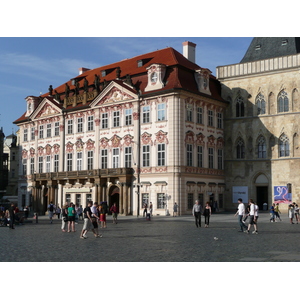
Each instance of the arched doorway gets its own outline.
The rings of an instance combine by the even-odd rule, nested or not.
[[[114,185],[114,186],[111,187],[109,191],[109,201],[108,205],[109,209],[115,202],[117,206],[118,207],[120,212],[121,212],[120,205],[120,191],[119,187],[118,187]]]
[[[259,206],[259,210],[263,210],[264,206],[264,203],[267,203],[267,207],[269,206],[268,203],[268,189],[269,181],[267,177],[263,174],[259,174],[261,175],[258,175],[255,181],[256,189],[256,197],[257,205]]]

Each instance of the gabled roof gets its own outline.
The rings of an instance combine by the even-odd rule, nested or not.
[[[254,37],[245,55],[240,63],[244,63],[249,62],[277,57],[292,55],[300,53],[300,37]]]

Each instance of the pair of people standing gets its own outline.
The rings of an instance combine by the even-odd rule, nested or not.
[[[196,227],[201,227],[201,222],[202,206],[200,205],[198,200],[196,200],[192,210],[192,214],[195,218],[195,221]],[[205,218],[205,226],[206,228],[209,227],[209,222],[211,214],[211,208],[209,204],[209,202],[207,202],[204,209],[203,214]]]

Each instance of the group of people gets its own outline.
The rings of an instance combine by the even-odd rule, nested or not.
[[[75,232],[76,216],[81,217],[84,222],[83,227],[81,231],[80,238],[85,239],[87,238],[86,234],[88,231],[92,231],[95,237],[102,237],[98,229],[99,228],[98,223],[102,229],[107,227],[106,216],[108,212],[108,207],[107,202],[101,202],[99,205],[97,202],[89,201],[85,209],[83,209],[81,215],[78,211],[74,203],[67,204],[67,203],[63,206],[61,211],[62,217],[62,224],[61,228],[62,232]],[[113,220],[113,224],[117,224],[117,218],[119,210],[115,202],[111,207],[110,210],[112,212]]]
[[[29,210],[28,205],[24,208],[23,212],[19,210],[19,209],[16,205],[12,203],[8,209],[6,209],[2,206],[1,205],[0,214],[1,226],[7,226],[11,229],[15,229],[15,224],[17,223],[21,225],[23,225],[24,220],[28,218]]]
[[[59,206],[58,204],[57,208],[51,201],[50,204],[48,206],[48,214],[51,224],[53,221],[53,219],[56,215],[59,220],[62,214],[62,210]],[[75,222],[77,222],[77,220],[82,219],[83,221],[83,210],[82,205],[75,205]]]
[[[211,214],[211,207],[209,202],[207,202],[203,210],[202,207],[198,200],[196,200],[192,210],[192,214],[195,218],[195,221],[196,227],[201,227],[201,215],[203,215],[205,219],[205,228],[208,228],[209,226],[209,222]]]
[[[240,232],[244,232],[248,234],[249,234],[250,231],[252,226],[254,227],[254,231],[251,232],[254,234],[258,234],[258,226],[257,228],[258,214],[259,208],[257,204],[254,203],[253,199],[250,199],[248,204],[247,209],[246,209],[242,199],[240,198],[239,197],[238,202],[239,204],[235,216],[239,215],[238,216],[238,220],[240,227]],[[248,227],[245,223],[249,216],[249,220]]]

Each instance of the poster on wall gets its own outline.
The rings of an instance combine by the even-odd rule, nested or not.
[[[248,203],[248,186],[233,186],[233,190],[232,188],[233,194],[233,203],[238,203],[238,199],[241,198],[243,201],[243,203]]]
[[[286,186],[274,186],[274,202],[277,203],[291,203],[292,201],[292,194],[288,192],[288,187]]]

